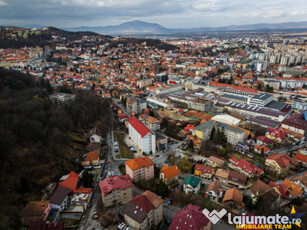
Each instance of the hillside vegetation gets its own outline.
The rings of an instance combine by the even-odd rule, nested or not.
[[[77,91],[75,101],[64,104],[54,104],[49,101],[48,96],[52,90],[48,82],[42,80],[38,80],[29,75],[22,74],[17,72],[0,69],[0,154],[1,158],[0,165],[0,203],[1,207],[0,214],[0,229],[16,229],[19,225],[19,213],[27,200],[36,199],[40,199],[41,194],[40,190],[46,186],[50,182],[55,181],[62,175],[67,173],[72,170],[76,171],[80,170],[80,161],[85,149],[84,143],[86,143],[84,133],[96,125],[102,130],[103,134],[108,133],[109,115],[109,101],[104,101],[93,92]],[[83,144],[80,140],[84,140]]]

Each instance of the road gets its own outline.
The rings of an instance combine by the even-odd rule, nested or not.
[[[119,100],[114,100],[112,101],[116,102],[117,106],[120,107],[120,108],[124,114],[125,114],[130,117],[130,115],[127,111],[125,107],[123,106]]]
[[[305,147],[307,142],[305,140],[302,144],[298,145],[294,145],[287,147],[283,147],[279,149],[270,151],[269,155],[275,154],[279,154],[286,153],[300,149],[304,147]]]
[[[100,197],[99,181],[96,181],[94,185],[93,190],[92,197],[91,201],[92,207],[88,209],[84,212],[78,228],[78,229],[83,230],[91,229],[96,228],[101,228],[100,222],[98,218],[98,220],[91,219],[94,213],[97,209],[97,205],[99,200],[101,196]],[[110,120],[111,120],[109,129],[110,131],[107,136],[106,138],[106,142],[109,146],[108,151],[106,154],[105,161],[102,167],[101,166],[100,178],[104,179],[107,175],[108,171],[112,170],[119,171],[117,163],[115,163],[113,157],[112,158],[113,138],[113,113],[111,108],[111,116]],[[109,160],[109,164],[105,163]]]
[[[120,172],[119,166],[123,164],[126,160],[117,159],[114,155],[115,153],[113,149],[114,145],[113,126],[114,118],[113,113],[111,108],[109,133],[108,133],[106,138],[106,142],[108,146],[108,152],[106,153],[105,162],[101,169],[100,174],[100,179],[103,179],[109,176],[116,175],[121,175],[121,170]],[[83,230],[91,229],[96,228],[101,228],[99,220],[91,219],[94,213],[97,209],[97,205],[99,200],[101,196],[100,195],[99,182],[96,182],[93,188],[93,192],[91,202],[93,206],[85,211],[79,225],[78,229]],[[153,160],[157,167],[162,167],[167,161],[169,153],[175,152],[178,146],[182,144],[182,142],[178,142],[177,144],[173,144],[168,146],[168,151],[158,158]],[[174,216],[178,211],[176,208],[172,210],[165,208],[169,211],[166,211],[168,216]],[[141,194],[143,191],[135,186],[134,185],[133,192],[134,196]],[[121,104],[117,102],[117,105],[119,105],[123,112],[127,114],[126,110]],[[110,162],[107,164],[106,162]]]

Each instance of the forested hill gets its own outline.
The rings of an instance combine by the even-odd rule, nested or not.
[[[0,190],[0,229],[17,229],[19,224],[19,212],[27,200],[36,199],[40,199],[41,194],[40,190],[48,184],[71,170],[80,170],[80,164],[79,162],[84,152],[85,147],[82,138],[84,139],[84,132],[97,124],[104,134],[108,133],[109,115],[109,101],[104,101],[93,92],[87,92],[81,91],[75,92],[76,96],[75,101],[64,104],[54,104],[49,101],[48,96],[52,90],[48,82],[42,80],[38,80],[29,75],[22,74],[18,72],[0,69]]]
[[[0,48],[20,48],[25,46],[32,47],[40,46],[41,47],[47,46],[51,46],[57,43],[74,41],[75,40],[79,40],[85,37],[95,37],[106,41],[112,37],[106,35],[102,35],[92,32],[72,32],[63,30],[53,27],[49,27],[42,29],[30,29],[15,27],[6,27],[0,26]]]

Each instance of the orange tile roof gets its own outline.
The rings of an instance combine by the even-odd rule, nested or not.
[[[77,187],[78,181],[80,177],[74,172],[70,172],[68,175],[68,176],[65,180],[60,183],[61,186],[71,189],[74,193],[75,192]]]
[[[132,159],[130,160],[125,162],[125,163],[131,170],[135,170],[140,168],[147,167],[154,165],[154,162],[148,157],[138,157],[140,158]]]
[[[288,190],[289,190],[290,194],[296,197],[302,194],[303,192],[303,191],[302,187],[287,179],[286,178],[282,184],[285,185]]]
[[[240,191],[236,188],[230,188],[232,189],[228,189],[225,193],[225,194],[223,198],[223,202],[232,201],[239,205],[242,205],[243,200],[243,196]]]
[[[98,160],[99,159],[98,155],[99,157],[99,153],[97,152],[88,152],[86,155],[85,161],[89,161]]]
[[[177,165],[174,165],[170,167],[166,165],[164,165],[160,171],[161,174],[162,172],[167,180],[168,180],[173,178],[181,174],[181,173]]]
[[[146,190],[143,194],[148,198],[153,205],[157,208],[164,202],[164,200],[154,193],[149,190]]]
[[[296,159],[303,162],[307,163],[307,156],[299,153],[295,155],[295,159]]]

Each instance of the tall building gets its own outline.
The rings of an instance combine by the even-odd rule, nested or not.
[[[172,220],[169,230],[178,230],[182,229],[197,230],[210,230],[211,226],[211,223],[207,217],[202,213],[202,209],[199,206],[190,204],[187,207],[181,210],[176,214]]]
[[[148,128],[140,121],[135,117],[131,117],[129,120],[128,124],[129,134],[130,138],[133,140],[134,144],[138,146],[139,149],[148,155],[151,154],[155,154],[156,150],[156,137],[155,133]]]
[[[146,181],[151,179],[154,178],[154,162],[148,157],[139,157],[141,158],[132,159],[130,160],[125,162],[126,173],[130,176],[133,181],[137,181],[144,180]]]
[[[212,130],[213,132],[214,123],[211,121],[206,121],[206,122],[195,127],[195,135],[199,138],[204,141],[209,140],[211,138]]]
[[[133,198],[133,195],[132,190],[133,184],[129,175],[125,174],[126,175],[119,176],[115,176],[109,177],[103,180],[99,183],[99,187],[100,187],[102,197],[102,201],[106,207],[108,207],[127,203],[129,201]]]
[[[168,75],[164,73],[158,73],[160,74],[156,74],[155,79],[156,82],[167,82],[168,78]]]
[[[126,108],[128,113],[131,113],[140,114],[144,111],[143,110],[147,108],[147,104],[146,101],[143,100],[138,98],[128,98],[126,102]]]
[[[135,197],[130,201],[126,204],[123,210],[125,221],[132,229],[139,230],[148,230],[153,229],[154,225],[154,211],[155,207],[147,197],[146,195],[142,194]]]
[[[261,94],[256,95],[250,99],[250,105],[253,106],[263,107],[273,101],[273,96],[270,94],[261,93]]]

